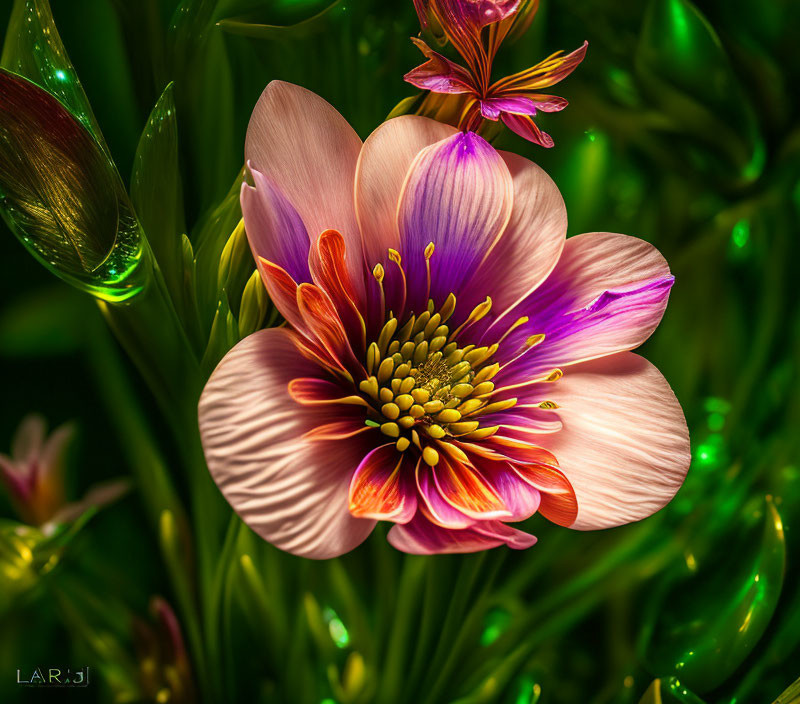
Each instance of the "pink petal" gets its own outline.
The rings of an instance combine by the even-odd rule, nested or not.
[[[388,120],[375,130],[366,140],[360,154],[356,177],[356,209],[361,232],[365,263],[371,269],[377,263],[387,261],[387,252],[389,248],[400,250],[400,241],[397,223],[397,208],[404,181],[414,159],[424,148],[448,138],[457,132],[455,128],[425,117],[409,115]]]
[[[397,523],[407,523],[413,518],[417,508],[416,490],[413,479],[414,468],[411,460],[407,454],[398,452],[394,444],[390,443],[377,448],[365,457],[354,474],[350,485],[349,502],[350,513],[358,517],[393,521]]]
[[[511,216],[513,197],[513,182],[506,164],[494,148],[475,133],[459,133],[423,150],[411,166],[399,203],[398,218],[402,254],[409,282],[410,309],[420,311],[426,302],[426,262],[423,251],[431,241],[435,246],[435,253],[430,261],[431,275],[430,297],[440,306],[451,292],[460,295],[466,282],[502,234]]]
[[[489,484],[500,497],[511,515],[505,520],[516,521],[526,520],[536,513],[539,507],[541,499],[541,494],[534,486],[523,480],[510,464],[506,464],[478,459],[476,464]]]
[[[287,386],[296,377],[321,377],[320,369],[300,353],[291,332],[274,328],[255,333],[236,345],[222,360],[204,389],[199,406],[200,431],[209,470],[226,499],[249,526],[266,540],[283,550],[305,557],[323,559],[338,556],[358,546],[374,528],[374,521],[352,517],[348,509],[348,494],[351,477],[364,456],[374,446],[373,433],[363,433],[344,441],[307,438],[306,434],[315,427],[342,417],[352,407],[337,405],[304,406],[292,401]]]
[[[583,530],[612,527],[636,521],[651,515],[668,503],[680,487],[688,470],[690,459],[688,431],[680,405],[662,374],[645,359],[628,351],[571,367],[560,380],[541,392],[561,406],[557,411],[563,422],[562,432],[540,436],[539,443],[557,457],[560,468],[574,488],[578,503],[578,516],[572,527]]]
[[[472,77],[466,69],[434,51],[421,40],[412,37],[412,41],[428,59],[426,63],[412,70],[404,76],[404,80],[418,88],[438,93],[451,94],[461,94],[474,92]]]
[[[25,464],[33,462],[39,459],[44,445],[47,426],[44,417],[39,414],[31,413],[22,420],[13,437],[11,449],[11,455],[15,462]]]
[[[567,212],[562,196],[552,179],[535,163],[509,152],[499,152],[507,166],[513,180],[514,192],[511,218],[500,240],[481,264],[458,300],[459,307],[469,311],[489,294],[493,300],[493,310],[499,314],[521,301],[540,285],[554,269],[564,247],[567,228]],[[508,326],[515,318],[508,318]]]
[[[302,220],[293,206],[274,184],[254,167],[250,171],[256,187],[243,183],[240,198],[247,236],[255,259],[264,258],[286,270],[293,279],[299,283],[311,281],[308,263],[310,239]]]
[[[483,116],[488,119],[494,120],[498,120],[502,112],[506,112],[521,115],[528,115],[532,116],[536,114],[538,106],[530,98],[523,96],[512,96],[496,97],[481,101],[481,111]]]
[[[504,544],[514,549],[524,549],[532,546],[536,541],[535,536],[530,535],[497,521],[479,521],[470,527],[458,530],[443,528],[430,522],[421,514],[417,513],[413,520],[406,525],[394,525],[388,534],[388,540],[392,546],[401,551],[414,554],[467,553],[476,552],[500,546]]]
[[[548,133],[544,132],[539,128],[531,117],[527,115],[521,115],[505,112],[502,115],[502,119],[505,125],[518,135],[531,142],[546,148],[550,148],[554,146],[553,139]]]
[[[247,132],[245,151],[246,160],[280,190],[300,215],[307,231],[313,239],[327,229],[334,229],[343,234],[348,252],[354,253],[348,264],[352,278],[361,292],[363,285],[360,250],[360,238],[355,216],[353,197],[355,171],[361,146],[360,139],[344,118],[327,102],[308,90],[288,83],[273,81],[264,90],[252,114]]]
[[[521,345],[527,335],[544,333],[545,340],[512,366],[497,383],[505,383],[509,375],[527,379],[556,368],[638,347],[652,334],[663,316],[673,281],[667,262],[653,246],[638,238],[612,233],[591,233],[570,238],[555,269],[542,286],[507,316],[510,321],[521,315],[528,315],[531,321],[507,338],[508,350]]]

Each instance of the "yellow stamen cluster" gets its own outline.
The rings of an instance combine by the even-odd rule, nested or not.
[[[396,317],[391,317],[367,350],[366,367],[369,377],[360,383],[360,390],[369,397],[377,419],[372,421],[386,436],[396,439],[396,447],[401,453],[413,445],[419,449],[425,462],[432,467],[439,462],[439,454],[431,442],[452,439],[472,441],[489,437],[498,431],[499,426],[481,426],[481,417],[489,413],[510,408],[516,404],[516,398],[490,404],[489,398],[495,389],[492,379],[500,369],[500,364],[490,362],[499,345],[479,347],[470,344],[460,348],[455,338],[466,326],[483,318],[491,310],[491,298],[477,306],[463,324],[452,332],[446,323],[455,311],[456,299],[451,293],[438,312],[432,300],[428,301],[428,309],[418,316],[412,314],[402,326]]]

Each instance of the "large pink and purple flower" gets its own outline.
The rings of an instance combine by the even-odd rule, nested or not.
[[[497,151],[480,137],[418,116],[403,116],[384,123],[364,142],[327,102],[298,86],[274,82],[265,89],[250,121],[245,152],[253,184],[243,186],[241,199],[247,234],[266,288],[289,325],[255,333],[234,347],[216,368],[202,395],[199,411],[202,440],[211,474],[230,504],[258,534],[281,549],[312,558],[336,557],[363,542],[379,520],[394,522],[388,541],[410,553],[469,552],[506,544],[517,549],[532,546],[536,538],[509,525],[539,513],[555,523],[583,530],[611,527],[645,518],[665,505],[681,485],[689,464],[688,434],[682,411],[667,382],[653,365],[630,351],[648,338],[662,318],[673,281],[666,260],[647,242],[621,234],[591,233],[565,239],[568,218],[558,188],[536,164],[513,154]]]

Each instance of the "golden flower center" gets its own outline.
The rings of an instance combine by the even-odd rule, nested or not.
[[[366,366],[369,377],[360,383],[360,390],[371,399],[371,417],[368,424],[377,426],[386,436],[396,439],[397,449],[402,452],[414,445],[421,451],[424,461],[433,466],[439,461],[439,455],[432,442],[456,439],[470,441],[488,437],[499,430],[499,426],[482,425],[482,418],[486,413],[512,407],[516,399],[490,404],[489,398],[495,389],[491,379],[500,371],[500,365],[491,361],[499,345],[477,347],[473,345],[460,346],[456,338],[465,327],[485,316],[491,308],[491,298],[477,306],[462,326],[452,331],[446,323],[454,312],[456,300],[451,293],[438,312],[430,299],[428,309],[420,315],[411,314],[402,326],[396,317],[391,317],[383,327],[376,341],[371,343],[367,351]]]

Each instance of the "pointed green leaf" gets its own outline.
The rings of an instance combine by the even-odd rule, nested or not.
[[[185,230],[181,177],[179,167],[178,132],[173,91],[173,84],[168,84],[153,109],[140,139],[136,153],[130,191],[132,201],[142,226],[164,276],[171,294],[179,310],[183,309],[183,252],[182,237]]]
[[[63,45],[55,25],[48,0],[14,0],[13,10],[9,22],[0,63],[2,67],[27,78],[58,98],[81,123],[86,126],[99,144],[107,150],[100,130],[92,111],[87,97]]]
[[[662,587],[651,602],[652,623],[646,633],[645,657],[654,673],[675,674],[689,689],[701,694],[722,685],[739,666],[760,639],[773,615],[781,592],[786,560],[786,547],[781,517],[770,498],[752,503],[734,521],[734,528],[721,538],[721,544],[700,559],[692,558],[682,572]]]
[[[139,286],[128,280],[142,253],[139,227],[115,169],[89,131],[54,97],[24,77],[0,68],[0,211],[11,229],[34,256],[60,277],[99,296],[111,299],[126,297],[139,290]]]

